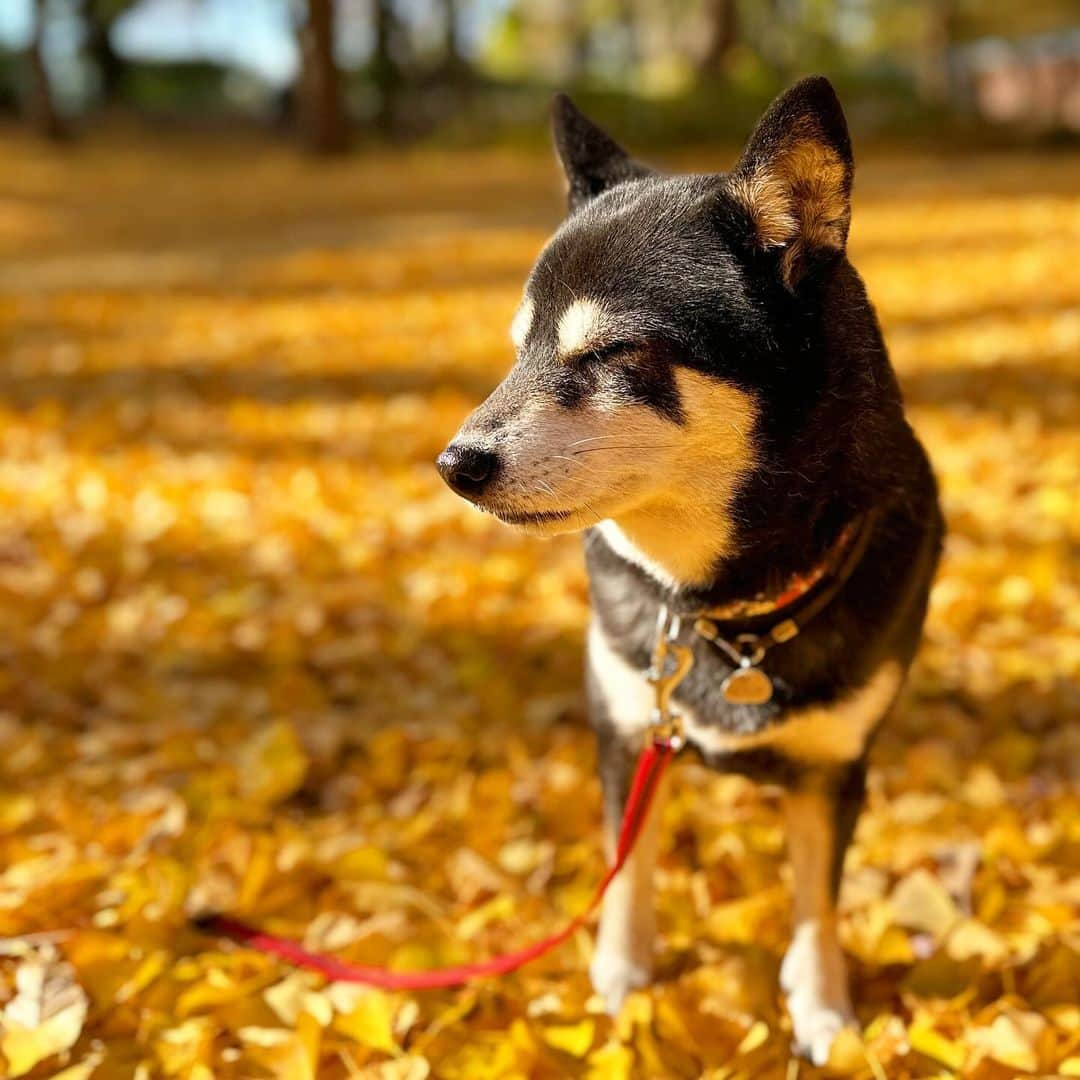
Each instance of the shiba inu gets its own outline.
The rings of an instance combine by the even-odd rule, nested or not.
[[[517,363],[439,457],[437,466],[452,489],[502,520],[541,536],[583,529],[594,613],[587,642],[587,689],[598,742],[609,841],[618,825],[635,756],[648,731],[653,700],[648,674],[659,619],[694,662],[673,696],[687,742],[710,763],[782,787],[794,884],[794,933],[781,970],[797,1048],[817,1063],[825,1062],[836,1034],[854,1018],[837,931],[836,899],[845,855],[864,796],[868,745],[895,699],[917,646],[944,531],[935,482],[925,454],[910,427],[873,308],[846,254],[854,163],[844,114],[829,82],[818,77],[801,81],[771,104],[730,173],[665,177],[637,161],[561,96],[554,102],[554,139],[568,182],[569,215],[539,255],[510,330]],[[612,1010],[651,978],[654,927],[652,885],[657,814],[606,898],[590,975]]]

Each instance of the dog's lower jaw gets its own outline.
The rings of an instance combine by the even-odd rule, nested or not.
[[[793,1027],[796,1051],[816,1065],[822,1067],[828,1060],[833,1043],[842,1028],[856,1026],[849,996],[846,964],[833,926],[826,922],[811,920],[799,925],[781,966],[780,983],[788,998],[788,1005]]]
[[[587,511],[578,510],[562,518],[553,518],[536,521],[504,521],[505,524],[526,535],[543,539],[581,532],[597,523],[596,518]]]

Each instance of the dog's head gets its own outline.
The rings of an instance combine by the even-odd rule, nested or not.
[[[569,182],[569,215],[541,253],[528,280],[510,332],[518,359],[504,381],[468,419],[437,462],[452,489],[509,523],[543,534],[576,530],[605,521],[614,522],[649,550],[649,534],[673,520],[710,526],[720,547],[731,527],[724,515],[740,485],[754,469],[768,468],[769,447],[782,426],[794,424],[818,377],[798,360],[801,315],[814,307],[822,283],[843,256],[848,228],[852,159],[846,124],[834,92],[825,78],[801,81],[771,105],[735,167],[729,174],[661,176],[635,161],[562,96],[554,104],[555,143]],[[705,568],[691,566],[680,569],[692,578]]]

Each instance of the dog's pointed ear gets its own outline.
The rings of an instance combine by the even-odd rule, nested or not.
[[[552,106],[552,123],[556,150],[568,181],[568,203],[570,211],[574,211],[602,192],[622,182],[648,175],[650,170],[634,160],[605,132],[581,113],[567,95],[559,93],[555,96]]]
[[[777,98],[762,117],[727,182],[727,191],[747,214],[751,244],[760,250],[780,249],[779,271],[785,284],[792,292],[815,266],[832,261],[845,250],[850,218],[850,200],[854,166],[847,124],[836,93],[827,79],[818,76],[803,79]]]

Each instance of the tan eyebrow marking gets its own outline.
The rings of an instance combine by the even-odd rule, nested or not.
[[[534,311],[534,301],[529,297],[525,297],[514,316],[510,328],[510,338],[515,347],[520,349],[527,337],[533,321]]]
[[[578,299],[571,303],[563,312],[559,319],[557,328],[558,348],[559,353],[564,359],[581,352],[588,346],[594,343],[610,326],[611,320],[609,314],[600,303],[589,299]]]

